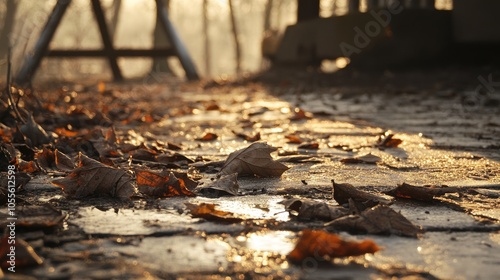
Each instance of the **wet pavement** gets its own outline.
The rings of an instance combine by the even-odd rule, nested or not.
[[[463,87],[414,89],[353,86],[331,86],[299,87],[290,81],[273,84],[250,82],[212,86],[177,83],[167,86],[148,86],[133,84],[117,86],[106,96],[91,90],[77,94],[84,104],[93,100],[99,106],[111,101],[126,100],[131,108],[141,108],[155,120],[139,123],[120,122],[114,126],[118,136],[131,141],[148,142],[160,141],[181,144],[180,153],[191,159],[204,158],[180,168],[195,177],[202,186],[214,181],[221,164],[231,152],[248,146],[250,142],[238,137],[235,132],[253,135],[260,132],[261,140],[277,148],[274,158],[290,168],[279,178],[238,178],[241,196],[210,198],[201,196],[154,199],[136,198],[126,202],[103,198],[67,199],[60,188],[50,184],[52,174],[35,176],[19,195],[24,204],[50,204],[68,217],[62,225],[52,229],[28,228],[18,232],[18,237],[27,241],[44,260],[44,265],[6,275],[10,279],[154,279],[178,278],[192,279],[229,277],[233,279],[273,278],[296,279],[388,279],[392,277],[410,279],[493,279],[498,276],[500,248],[500,106],[494,105],[500,98],[499,92],[473,97],[480,101],[472,104],[466,100],[475,92]],[[325,261],[313,260],[294,265],[285,257],[295,246],[301,229],[323,227],[323,221],[300,221],[290,216],[279,202],[287,198],[308,198],[337,205],[332,194],[332,179],[340,183],[349,183],[361,190],[379,194],[403,183],[457,187],[463,191],[443,195],[430,203],[407,199],[396,199],[391,207],[424,231],[418,238],[373,235],[339,231],[339,235],[350,240],[372,239],[383,249],[376,253]],[[185,206],[187,202],[194,204],[213,203],[221,210],[230,212],[245,219],[239,223],[224,223],[191,217]],[[395,147],[381,147],[376,143],[387,130],[403,142]],[[378,156],[377,162],[348,164],[340,160],[367,155]],[[317,146],[301,148],[286,135],[292,135]],[[214,141],[199,141],[200,137],[210,132],[219,136]]]

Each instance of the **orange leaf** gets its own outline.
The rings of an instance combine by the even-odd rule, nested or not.
[[[185,187],[184,180],[177,178],[171,171],[167,174],[163,173],[154,173],[149,171],[143,170],[136,170],[136,178],[139,191],[142,193],[152,197],[163,197],[186,196],[197,196]]]
[[[364,255],[367,253],[375,253],[381,249],[371,240],[366,240],[359,242],[342,240],[338,235],[329,233],[321,230],[311,230],[307,229],[303,230],[302,234],[295,248],[288,254],[288,258],[292,261],[299,262],[309,257],[332,258]]]
[[[305,143],[298,146],[298,149],[309,149],[314,150],[319,149],[319,143],[315,142],[310,142],[312,143]]]
[[[215,209],[215,205],[207,203],[202,203],[198,205],[187,203],[185,203],[190,212],[193,217],[198,218],[203,218],[210,221],[217,221],[231,223],[235,223],[243,221],[243,219],[235,216],[233,215],[235,214],[228,212]]]
[[[287,135],[284,137],[289,140],[288,143],[299,144],[303,143],[302,142],[302,139],[299,137],[295,135],[291,134]]]
[[[60,136],[71,137],[75,137],[79,135],[79,132],[70,130],[68,130],[65,128],[56,128],[54,132]]]
[[[218,135],[214,133],[209,133],[211,132],[207,133],[203,136],[204,137],[198,138],[195,140],[204,141],[212,141],[217,139],[218,137]]]
[[[27,161],[20,160],[18,164],[18,170],[23,172],[30,173],[34,173],[40,171],[39,167],[37,166],[36,162],[32,161],[27,162]]]
[[[289,119],[292,120],[297,120],[310,119],[312,118],[312,114],[305,111],[299,108],[295,108],[294,110],[295,114]]]

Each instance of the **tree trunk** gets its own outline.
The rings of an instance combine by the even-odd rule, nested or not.
[[[228,0],[229,7],[230,11],[230,15],[232,31],[233,38],[235,46],[236,58],[236,72],[238,75],[241,71],[241,50],[240,46],[238,33],[237,29],[235,16],[234,11],[233,2],[232,0]]]

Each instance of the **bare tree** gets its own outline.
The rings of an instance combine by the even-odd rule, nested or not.
[[[271,17],[273,5],[274,0],[267,0],[265,7],[264,14],[264,32],[271,29]]]
[[[238,33],[236,24],[236,20],[234,10],[233,0],[228,0],[229,8],[230,12],[230,16],[232,31],[233,38],[235,46],[236,58],[236,72],[238,75],[241,71],[241,50]]]

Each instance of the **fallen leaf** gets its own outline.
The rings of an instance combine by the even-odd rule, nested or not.
[[[69,130],[63,127],[61,128],[56,128],[54,131],[57,135],[67,137],[75,137],[81,134],[77,131]]]
[[[288,139],[288,143],[296,144],[300,144],[304,141],[301,138],[295,135],[291,134],[287,135],[286,134],[285,138]]]
[[[107,137],[104,136],[102,129],[96,128],[90,132],[87,136],[87,140],[91,142],[93,146],[98,152],[100,156],[107,157],[119,157],[123,155],[118,149],[116,141],[116,137],[113,137],[113,133],[106,133]]]
[[[218,135],[214,133],[209,133],[211,132],[207,133],[203,136],[199,138],[196,138],[196,140],[201,141],[213,141],[217,139],[218,137]]]
[[[402,142],[402,140],[395,138],[394,137],[394,133],[393,135],[390,131],[386,131],[384,134],[380,135],[376,144],[377,147],[386,148],[395,148],[399,146]]]
[[[300,262],[307,258],[312,257],[322,259],[329,259],[342,257],[357,256],[363,255],[369,253],[373,254],[381,249],[372,240],[365,240],[360,242],[354,241],[348,241],[341,239],[338,235],[329,233],[322,230],[313,230],[307,229],[302,231],[302,234],[294,249],[286,256],[293,262]]]
[[[340,160],[340,162],[344,163],[355,164],[359,163],[374,164],[381,161],[381,158],[370,153],[368,153],[368,154],[356,157],[346,158]]]
[[[31,173],[39,172],[40,170],[40,168],[38,166],[35,161],[31,161],[27,162],[28,161],[19,160],[17,165],[17,169],[22,172]]]
[[[289,119],[292,120],[297,120],[310,119],[312,118],[312,114],[305,111],[299,108],[295,108],[294,111],[294,115]]]
[[[391,208],[385,205],[379,205],[372,208],[367,209],[357,215],[351,215],[339,218],[324,225],[325,227],[330,230],[360,231],[364,233],[373,234],[393,234],[411,237],[416,237],[420,230],[401,214],[395,211]]]
[[[33,116],[31,113],[28,117],[28,119],[27,123],[22,125],[20,128],[21,133],[28,139],[29,139],[33,147],[38,147],[44,144],[48,144],[50,142],[51,138],[47,132],[35,121]]]
[[[79,163],[78,168],[74,169],[69,175],[63,178],[54,180],[52,183],[62,188],[65,194],[66,194],[70,197],[81,198],[93,195],[117,197],[123,199],[129,198],[136,193],[136,189],[132,183],[132,179],[126,171],[119,169],[107,166],[80,153],[79,156]]]
[[[236,136],[245,140],[245,141],[254,142],[260,140],[261,138],[260,132],[258,132],[253,136],[248,135],[246,134],[233,131],[232,131]]]
[[[333,187],[333,191],[334,199],[341,205],[348,204],[351,198],[357,205],[358,209],[363,210],[366,208],[372,207],[378,204],[390,204],[393,202],[388,199],[363,191],[357,189],[350,184],[339,184],[332,180]]]
[[[209,221],[214,221],[228,223],[237,223],[242,221],[245,219],[235,216],[233,213],[219,210],[216,210],[214,204],[202,203],[198,205],[189,203],[185,203],[186,207],[190,212],[192,217],[205,219]]]
[[[306,149],[315,150],[319,149],[319,143],[315,142],[311,142],[309,143],[305,143],[301,144],[296,148],[301,149]]]
[[[207,197],[213,197],[211,198],[219,197],[227,195],[238,196],[239,186],[237,179],[238,173],[232,173],[234,174],[226,175],[222,176],[214,182],[210,184],[199,189],[197,193],[200,193]]]
[[[292,198],[279,202],[285,206],[285,210],[289,212],[291,215],[295,216],[300,220],[323,220],[330,221],[341,217],[349,214],[348,210],[340,206],[336,206],[330,205],[324,202],[317,201],[305,199]]]
[[[140,192],[151,197],[158,197],[162,198],[166,197],[183,196],[196,196],[194,193],[187,189],[185,185],[184,180],[178,178],[171,172],[165,170],[160,173],[157,173],[145,170],[135,170],[136,175],[138,188]]]
[[[10,267],[15,267],[15,269],[35,266],[43,264],[43,260],[39,257],[31,246],[27,242],[22,239],[18,238],[15,239],[15,251],[11,251],[11,247],[13,246],[10,242],[10,236],[6,235],[0,239],[0,267],[7,269]],[[15,255],[15,260],[11,262],[10,254]]]
[[[399,185],[394,189],[390,190],[385,193],[394,197],[412,199],[424,201],[432,201],[435,196],[439,196],[443,195],[447,193],[453,193],[460,192],[459,188],[450,187],[442,186],[444,187],[430,186],[415,186],[408,184],[404,183]]]
[[[72,171],[75,167],[75,165],[71,159],[66,155],[58,150],[52,151],[45,147],[44,147],[42,151],[36,155],[36,160],[38,164],[42,169],[46,171],[53,170]]]
[[[282,173],[288,169],[288,167],[275,160],[271,157],[270,153],[276,151],[277,149],[263,142],[256,142],[245,148],[236,151],[230,154],[226,160],[219,174],[222,175],[228,175],[234,173],[238,173],[239,176],[250,175],[255,175],[263,177],[280,177]]]

